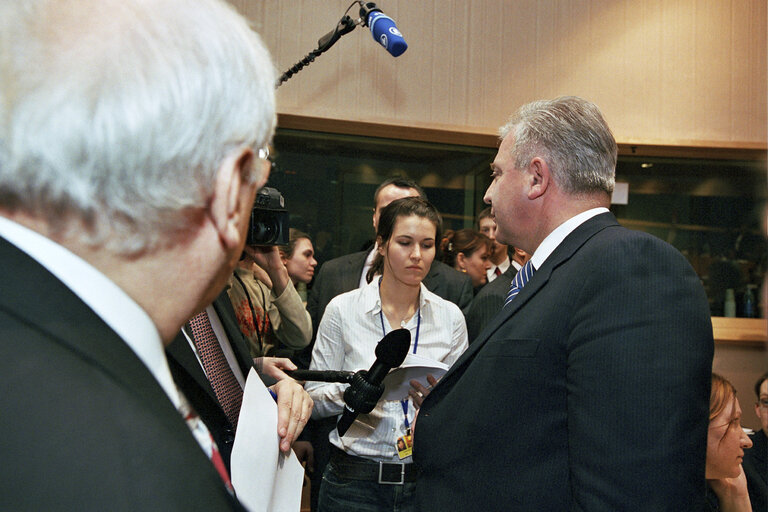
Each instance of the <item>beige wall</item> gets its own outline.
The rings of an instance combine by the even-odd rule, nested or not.
[[[278,89],[279,111],[283,113],[386,124],[444,128],[493,134],[511,112],[524,101],[573,93],[591,99],[601,107],[619,142],[725,147],[765,148],[767,137],[766,0],[381,0],[377,4],[396,21],[410,48],[396,59],[375,43],[366,27],[359,27]],[[317,39],[334,27],[352,0],[229,0],[253,22],[273,54],[279,72],[284,72],[317,46]]]

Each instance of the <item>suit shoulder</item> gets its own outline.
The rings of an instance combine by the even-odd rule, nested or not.
[[[607,256],[618,251],[645,257],[653,254],[665,259],[664,261],[683,263],[689,266],[685,257],[679,250],[667,242],[655,236],[645,232],[629,229],[622,226],[610,226],[596,235],[596,241],[604,240],[602,244],[588,244],[595,250]],[[610,244],[609,250],[605,251],[605,244]]]
[[[499,297],[506,297],[510,287],[512,279],[505,277],[503,274],[484,286],[479,290],[473,301],[473,307],[476,302],[481,303],[489,299],[494,300]]]
[[[364,261],[368,253],[364,251],[343,255],[332,259],[325,262],[321,267],[335,268],[342,267],[347,265],[356,263],[360,261]]]
[[[468,282],[471,287],[471,279],[468,275],[457,270],[442,262],[435,260],[432,265],[428,274],[427,278],[432,279],[440,279],[457,284],[463,285]]]
[[[337,257],[323,263],[320,267],[316,278],[316,282],[323,279],[323,277],[330,274],[333,275],[337,274],[341,272],[346,272],[350,266],[363,266],[368,253],[366,252],[358,252]]]

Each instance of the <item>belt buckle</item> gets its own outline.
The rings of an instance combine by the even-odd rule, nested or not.
[[[379,473],[378,482],[379,484],[396,485],[404,485],[405,463],[389,463],[379,462]],[[383,481],[383,469],[385,464],[389,466],[395,465],[400,466],[400,481]]]

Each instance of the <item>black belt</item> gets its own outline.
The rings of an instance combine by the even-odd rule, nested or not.
[[[416,481],[417,472],[414,463],[387,463],[374,461],[360,457],[349,455],[332,445],[331,462],[335,473],[341,478],[353,480],[372,481],[382,484],[399,485]]]

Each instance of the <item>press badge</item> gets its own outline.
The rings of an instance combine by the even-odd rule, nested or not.
[[[398,455],[401,460],[412,455],[413,448],[412,447],[412,437],[410,429],[407,429],[406,434],[398,438],[396,442],[396,448]]]

